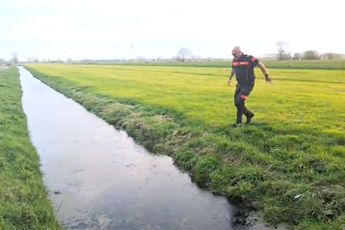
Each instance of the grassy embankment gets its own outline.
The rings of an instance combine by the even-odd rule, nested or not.
[[[39,158],[32,145],[27,131],[26,118],[23,111],[21,103],[21,89],[17,69],[13,67],[8,69],[0,69],[0,229],[58,229],[58,227],[50,201],[48,199],[48,195],[43,183],[39,169]]]
[[[261,211],[268,222],[273,223],[286,222],[298,229],[341,229],[345,227],[345,82],[344,71],[324,70],[270,70],[274,81],[272,86],[265,84],[260,72],[253,93],[247,103],[256,114],[253,124],[242,128],[231,128],[230,124],[234,122],[236,112],[232,100],[234,88],[227,88],[226,83],[229,69],[223,68],[106,66],[52,65],[31,65],[31,71],[40,79],[77,101],[115,126],[124,129],[140,143],[144,145],[153,152],[171,155],[179,166],[189,171],[198,184],[244,205]]]

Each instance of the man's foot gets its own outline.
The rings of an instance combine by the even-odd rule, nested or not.
[[[234,123],[232,126],[235,128],[243,126],[242,125],[242,123]]]
[[[252,113],[248,116],[247,116],[246,120],[246,124],[249,124],[251,121],[255,114],[253,113]]]

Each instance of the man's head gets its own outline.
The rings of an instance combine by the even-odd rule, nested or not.
[[[236,58],[240,57],[242,53],[242,52],[239,46],[235,46],[232,50],[232,55]]]

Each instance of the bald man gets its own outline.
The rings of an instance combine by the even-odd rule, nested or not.
[[[242,124],[242,118],[244,114],[246,117],[246,124],[249,124],[254,116],[254,113],[250,111],[246,108],[245,103],[254,87],[255,81],[254,67],[258,66],[261,70],[265,77],[266,82],[271,83],[272,81],[268,74],[267,70],[263,63],[256,58],[250,55],[243,54],[243,53],[238,45],[232,49],[233,60],[232,63],[232,70],[228,82],[228,86],[231,87],[231,80],[235,74],[237,82],[234,98],[234,102],[237,109],[236,123],[232,125],[235,127],[240,127]]]

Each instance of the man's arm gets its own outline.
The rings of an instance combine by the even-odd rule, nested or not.
[[[269,77],[268,72],[266,68],[263,63],[259,61],[258,64],[258,65],[265,77],[266,82],[270,83],[270,84],[272,83],[272,79]]]
[[[230,87],[231,86],[231,82],[232,78],[233,77],[235,73],[233,69],[232,70],[228,80],[228,86]]]

